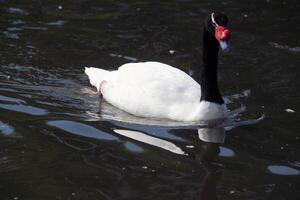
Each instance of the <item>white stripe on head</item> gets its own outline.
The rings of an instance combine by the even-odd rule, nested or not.
[[[214,16],[214,13],[211,13],[211,20],[214,27],[220,26],[216,23]]]

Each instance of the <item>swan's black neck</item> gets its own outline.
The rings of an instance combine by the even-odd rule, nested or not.
[[[219,43],[204,27],[203,40],[203,68],[202,70],[200,82],[201,86],[201,100],[199,101],[203,101],[203,100],[219,104],[223,104],[224,102],[219,90],[217,76],[218,55],[219,47]]]

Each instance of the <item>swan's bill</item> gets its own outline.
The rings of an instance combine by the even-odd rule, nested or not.
[[[224,51],[229,51],[230,50],[230,46],[228,41],[224,40],[220,40],[220,43],[219,41],[221,49]]]

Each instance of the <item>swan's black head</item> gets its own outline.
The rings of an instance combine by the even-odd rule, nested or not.
[[[218,12],[213,12],[209,14],[206,19],[205,28],[212,36],[214,36],[217,41],[219,41],[221,49],[223,50],[229,50],[229,40],[231,35],[229,30],[228,27],[228,18],[225,14]]]

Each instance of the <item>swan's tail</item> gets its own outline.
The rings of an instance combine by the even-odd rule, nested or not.
[[[109,77],[111,72],[106,70],[101,69],[92,67],[85,67],[85,72],[88,76],[90,81],[90,84],[96,87],[98,92],[99,92],[100,88],[101,81],[108,80]]]

